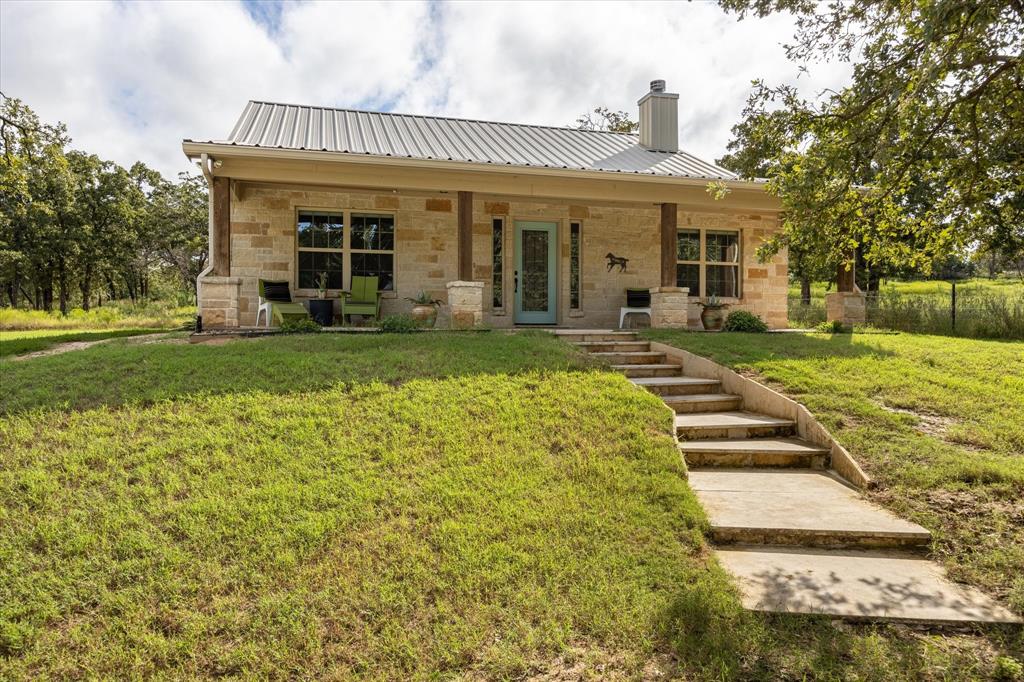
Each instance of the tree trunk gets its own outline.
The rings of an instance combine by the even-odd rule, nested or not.
[[[17,308],[19,295],[20,283],[20,272],[16,266],[12,274],[12,278],[8,290],[8,295],[11,307],[13,308]]]
[[[91,267],[87,267],[83,275],[79,285],[82,298],[82,307],[84,311],[89,311],[91,306],[91,286],[92,278]]]
[[[800,277],[801,292],[800,297],[800,304],[808,307],[811,303],[811,282],[809,276],[804,275]]]
[[[62,316],[67,316],[69,311],[68,306],[69,298],[67,264],[62,258],[58,268],[58,284],[59,308]]]

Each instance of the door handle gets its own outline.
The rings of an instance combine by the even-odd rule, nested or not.
[[[518,293],[518,271],[514,271],[514,293]]]

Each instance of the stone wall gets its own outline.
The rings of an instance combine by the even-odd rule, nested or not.
[[[559,224],[558,283],[558,324],[579,327],[611,327],[618,324],[618,308],[624,304],[626,287],[656,287],[660,284],[659,207],[652,204],[584,204],[476,194],[474,198],[473,231],[473,280],[483,281],[483,324],[495,327],[513,326],[514,220],[550,221]],[[436,298],[447,299],[447,283],[458,280],[456,193],[380,192],[241,183],[233,181],[231,207],[231,278],[237,278],[237,317],[217,312],[217,322],[205,321],[208,326],[249,326],[256,323],[258,278],[291,281],[295,300],[315,297],[314,290],[296,290],[296,221],[298,209],[382,212],[395,215],[395,291],[384,294],[384,315],[408,311],[412,305],[403,299],[423,289]],[[761,316],[773,327],[786,327],[786,276],[785,253],[768,264],[758,264],[753,256],[757,245],[776,227],[775,216],[708,212],[697,213],[679,209],[678,226],[742,230],[742,299],[733,307],[747,309]],[[579,310],[569,310],[569,222],[578,220],[582,223],[581,277],[581,304]],[[492,217],[504,217],[504,307],[492,306]],[[625,272],[607,271],[607,252],[630,259]],[[203,294],[202,309],[213,311],[211,295],[224,293],[212,289]],[[450,310],[443,306],[437,326],[447,326]],[[699,327],[699,318],[691,311],[690,324]]]

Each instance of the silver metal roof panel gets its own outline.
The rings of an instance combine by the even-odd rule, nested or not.
[[[491,164],[728,180],[738,179],[736,174],[682,151],[671,153],[650,151],[640,146],[639,135],[475,120],[306,106],[256,101],[249,101],[227,139],[214,142],[245,146],[305,150]]]

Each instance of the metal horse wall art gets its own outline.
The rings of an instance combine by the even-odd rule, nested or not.
[[[609,272],[618,265],[620,274],[626,270],[629,259],[616,256],[609,252],[605,255],[608,260],[608,266],[607,271]]]

